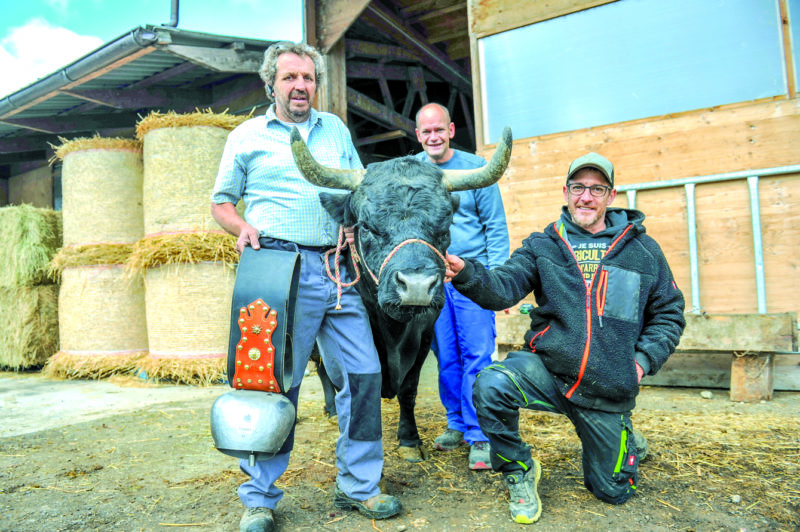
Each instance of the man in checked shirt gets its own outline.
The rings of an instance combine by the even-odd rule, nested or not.
[[[363,168],[346,127],[337,116],[312,109],[316,89],[324,82],[325,70],[321,55],[313,48],[304,44],[278,42],[266,50],[260,74],[265,83],[268,97],[275,101],[263,115],[246,121],[229,134],[212,196],[212,216],[226,230],[236,236],[239,253],[247,246],[296,251],[301,254],[300,284],[297,298],[295,330],[304,332],[294,337],[294,380],[287,396],[297,406],[298,392],[315,338],[319,341],[324,365],[339,392],[335,398],[340,432],[337,444],[338,473],[334,490],[335,507],[356,510],[371,519],[384,519],[400,513],[402,504],[393,496],[382,494],[378,486],[383,466],[380,389],[381,385],[380,365],[365,308],[354,286],[342,288],[341,310],[336,311],[336,286],[325,274],[324,252],[337,245],[338,227],[319,202],[319,188],[302,178],[291,154],[289,136],[292,127],[297,127],[315,159],[325,166],[350,169]],[[278,454],[269,460],[256,462],[252,467],[243,459],[239,467],[252,478],[240,486],[238,493],[246,509],[240,523],[240,532],[274,531],[274,510],[284,493],[274,484],[288,466],[293,439],[293,431]],[[233,206],[242,198],[247,206],[242,219]],[[342,282],[350,282],[344,268]]]

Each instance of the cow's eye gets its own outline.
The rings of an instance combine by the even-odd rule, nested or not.
[[[363,230],[367,233],[377,237],[382,235],[382,232],[376,228],[362,223],[361,228]]]

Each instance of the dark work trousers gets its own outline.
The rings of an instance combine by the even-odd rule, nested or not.
[[[584,484],[598,499],[615,504],[622,504],[635,493],[638,477],[639,453],[633,437],[630,411],[614,413],[582,408],[573,404],[562,395],[538,355],[528,352],[511,352],[505,360],[492,364],[480,372],[473,388],[475,405],[480,426],[490,443],[492,467],[496,471],[508,473],[532,468],[531,448],[521,440],[519,432],[519,408],[546,411],[565,415],[571,420],[582,443]]]

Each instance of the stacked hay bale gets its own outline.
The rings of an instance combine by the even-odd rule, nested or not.
[[[132,271],[144,273],[149,352],[139,365],[149,378],[192,384],[207,384],[224,378],[232,291],[238,256],[235,249],[235,239],[216,224],[210,213],[210,198],[225,143],[229,132],[248,117],[196,112],[191,114],[152,113],[137,124],[137,134],[144,146],[144,179],[143,184],[144,236],[135,246],[129,265]]]
[[[0,207],[0,368],[15,370],[31,369],[41,366],[58,348],[58,287],[52,282],[47,273],[48,265],[61,244],[61,215],[49,209],[40,209],[27,205]]]
[[[61,280],[59,302],[61,350],[47,362],[45,375],[70,378],[103,378],[114,374],[132,372],[148,351],[142,278],[128,275],[125,266],[131,255],[134,243],[143,236],[142,191],[143,173],[141,143],[134,139],[96,137],[68,140],[56,149],[56,157],[62,160],[62,206],[64,229],[64,246],[51,263],[51,275]]]

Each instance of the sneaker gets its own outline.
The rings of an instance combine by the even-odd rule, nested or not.
[[[454,429],[448,428],[445,432],[434,440],[434,445],[438,450],[445,451],[455,450],[464,443],[463,437],[463,433]]]
[[[264,507],[248,507],[245,511],[240,521],[240,532],[274,532],[274,518],[272,509]]]
[[[540,464],[537,460],[533,460],[533,468],[527,472],[520,471],[505,475],[504,481],[509,493],[510,502],[509,507],[513,521],[522,524],[530,524],[536,522],[539,518],[541,514],[541,503],[537,489],[537,483],[541,476],[541,468]]]
[[[471,447],[469,455],[469,468],[472,470],[487,470],[491,469],[490,447],[489,442],[484,441],[474,443]]]
[[[632,433],[635,444],[638,451],[638,459],[640,463],[647,457],[648,451],[648,445],[646,440],[642,433],[636,430],[633,430]]]
[[[400,501],[396,497],[381,493],[364,501],[360,501],[347,496],[339,487],[337,482],[335,486],[334,497],[334,506],[341,509],[354,509],[363,515],[371,519],[385,519],[399,514],[402,508]]]

